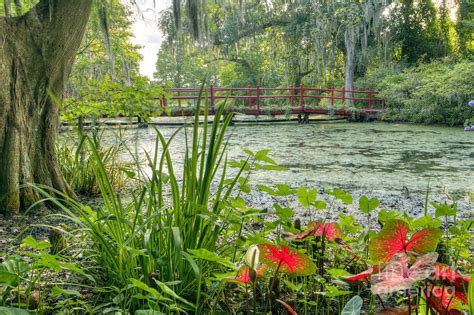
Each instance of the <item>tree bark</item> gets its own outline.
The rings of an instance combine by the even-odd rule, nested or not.
[[[55,140],[59,119],[58,103],[62,100],[63,91],[73,63],[76,52],[81,42],[90,13],[92,0],[41,0],[34,8],[24,15],[17,17],[0,17],[0,72],[0,213],[11,214],[17,213],[41,198],[35,190],[22,185],[29,183],[46,185],[67,194],[73,194],[63,177],[59,169],[55,149]]]
[[[353,100],[351,99],[353,96],[353,86],[355,66],[355,59],[356,37],[356,31],[353,26],[348,26],[345,32],[345,45],[346,51],[345,74],[345,90],[350,92],[345,92],[345,102],[351,106],[353,105]]]
[[[4,9],[6,17],[11,17],[12,15],[11,0],[4,0]]]

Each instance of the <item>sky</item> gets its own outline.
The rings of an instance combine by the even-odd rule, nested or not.
[[[136,14],[135,20],[133,27],[134,38],[132,40],[133,43],[143,46],[140,52],[144,58],[140,64],[140,73],[152,79],[153,79],[153,74],[155,70],[157,54],[163,37],[157,26],[157,21],[160,11],[167,8],[171,5],[171,0],[136,0],[136,1],[140,8],[141,14]]]

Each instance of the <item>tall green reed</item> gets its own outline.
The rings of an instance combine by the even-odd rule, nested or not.
[[[72,199],[54,192],[56,197],[50,195],[51,191],[45,187],[36,187],[49,201],[57,205],[62,211],[61,215],[72,221],[78,227],[77,232],[83,234],[87,246],[83,253],[85,259],[90,265],[90,271],[102,285],[109,287],[115,296],[114,300],[123,308],[130,310],[147,309],[200,312],[207,303],[212,304],[212,296],[201,294],[205,278],[210,276],[217,266],[204,260],[194,260],[189,250],[200,249],[218,253],[229,251],[232,245],[220,241],[220,235],[226,225],[225,219],[229,198],[245,166],[235,173],[231,181],[226,181],[227,172],[225,135],[233,115],[224,115],[224,106],[218,107],[210,129],[208,122],[208,100],[203,107],[204,119],[201,132],[199,126],[200,102],[198,102],[190,141],[185,127],[180,128],[167,140],[157,128],[154,155],[146,155],[151,177],[143,182],[140,189],[134,192],[125,200],[114,188],[98,149],[91,138],[84,137],[84,143],[92,152],[89,162],[93,171],[101,196],[100,205],[95,210]],[[182,177],[175,172],[174,162],[169,149],[174,139],[180,132],[184,132],[186,141]]]

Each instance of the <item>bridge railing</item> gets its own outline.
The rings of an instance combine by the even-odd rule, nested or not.
[[[377,96],[378,92],[370,90],[350,90],[330,88],[318,88],[301,86],[297,87],[273,88],[252,87],[242,88],[219,88],[212,85],[201,93],[200,88],[174,88],[165,90],[173,95],[168,100],[164,98],[160,100],[161,107],[175,107],[182,108],[191,107],[199,98],[203,99],[208,98],[211,109],[225,100],[239,102],[241,111],[249,113],[258,113],[270,107],[276,109],[285,107],[303,112],[310,112],[315,109],[322,108],[343,111],[345,112],[349,107],[354,106],[365,112],[379,112],[384,110],[385,104],[384,98]]]

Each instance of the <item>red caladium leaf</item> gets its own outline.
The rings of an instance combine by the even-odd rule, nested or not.
[[[299,253],[294,249],[284,246],[277,247],[272,245],[264,244],[259,244],[260,254],[260,259],[263,264],[287,274],[295,276],[311,275],[315,273],[316,269],[315,264],[306,255]]]
[[[378,234],[369,241],[369,253],[371,258],[377,263],[385,263],[391,259],[396,253],[403,252],[407,254],[424,254],[435,251],[442,233],[441,229],[433,228],[428,228],[415,233],[408,241],[407,234],[409,231],[409,227],[407,223],[401,220],[389,220]]]
[[[237,273],[236,277],[234,279],[235,281],[246,284],[250,283],[252,281],[251,268],[252,267],[247,266],[243,266],[245,267],[241,267]],[[256,274],[257,279],[258,278],[264,277],[267,267],[263,265],[259,265],[255,270],[255,273],[254,278]]]
[[[243,266],[245,267],[240,268],[238,272],[236,278],[235,276],[235,281],[246,284],[250,283],[251,279],[250,276],[250,268],[247,266]]]
[[[338,223],[334,222],[324,223],[320,221],[313,221],[309,222],[307,231],[299,235],[295,235],[291,238],[296,239],[303,239],[309,236],[322,236],[324,232],[326,238],[330,241],[334,241],[334,240],[343,238],[343,234],[341,229]]]
[[[428,293],[426,297],[429,306],[437,311],[441,314],[462,314],[458,310],[463,309],[463,304],[467,304],[467,298],[462,292],[458,292],[449,287],[445,286],[437,287],[430,286],[428,289]]]
[[[344,280],[353,282],[357,282],[361,280],[368,279],[371,275],[379,270],[379,267],[377,266],[371,267],[373,266],[369,266],[368,270],[362,272],[358,274],[350,276],[346,276],[340,277]]]
[[[438,257],[438,253],[429,253],[419,257],[413,265],[409,269],[408,266],[410,257],[404,253],[396,253],[382,272],[376,274],[371,277],[371,289],[374,294],[384,294],[411,288],[416,281],[423,280],[429,277],[434,271],[434,265]]]
[[[282,304],[288,311],[291,315],[297,315],[296,311],[294,311],[292,307],[283,301],[279,299],[276,299],[276,301]]]
[[[456,286],[458,290],[465,290],[464,286],[465,284],[470,282],[470,278],[469,277],[465,277],[456,272],[449,266],[444,264],[438,263],[435,266],[435,275],[438,281],[446,281],[450,284]]]

